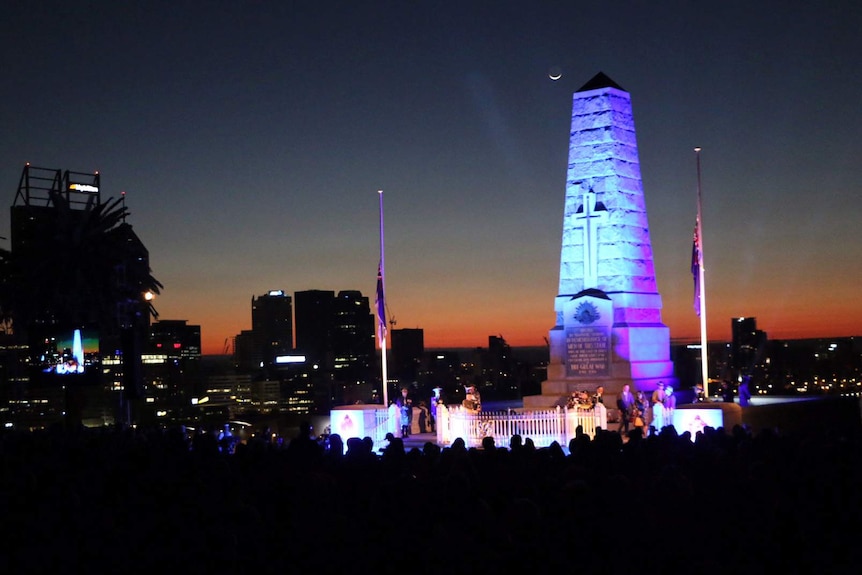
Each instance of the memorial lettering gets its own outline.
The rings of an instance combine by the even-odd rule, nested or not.
[[[610,350],[610,340],[608,329],[602,326],[589,326],[585,327],[570,328],[566,330],[566,368],[567,376],[607,376],[609,372]]]

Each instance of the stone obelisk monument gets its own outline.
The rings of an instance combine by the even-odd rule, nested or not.
[[[630,384],[633,390],[653,391],[659,382],[675,384],[670,356],[669,330],[661,321],[661,297],[657,289],[630,95],[602,72],[574,93],[562,238],[559,290],[554,305],[556,324],[550,331],[550,360],[547,379],[542,385],[542,395],[524,397],[524,407],[539,407],[556,404],[576,390],[592,392],[600,385],[604,387],[607,399],[614,399],[624,384]],[[605,400],[607,408],[616,407]]]

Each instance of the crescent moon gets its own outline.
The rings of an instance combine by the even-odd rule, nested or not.
[[[548,76],[552,81],[558,81],[562,76],[562,70],[560,66],[554,65],[549,69]]]
[[[559,80],[562,76],[562,74],[560,73],[551,73],[548,78],[554,81]]]

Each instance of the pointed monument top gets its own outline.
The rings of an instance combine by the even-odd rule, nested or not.
[[[604,88],[614,88],[622,91],[626,90],[616,83],[603,72],[600,72],[580,88],[576,92],[582,92]]]

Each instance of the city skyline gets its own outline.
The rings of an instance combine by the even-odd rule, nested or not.
[[[855,141],[862,124],[856,105],[862,84],[857,71],[862,13],[857,9],[801,2],[667,4],[658,8],[615,2],[577,8],[556,3],[471,2],[457,6],[407,5],[395,1],[340,7],[215,2],[198,11],[193,3],[163,11],[120,5],[77,6],[48,2],[8,7],[0,29],[4,75],[0,177],[11,206],[23,165],[101,173],[104,199],[125,193],[130,222],[149,251],[153,274],[165,287],[155,306],[161,317],[200,325],[204,354],[221,353],[225,341],[251,326],[251,299],[272,290],[356,290],[374,296],[378,258],[378,190],[383,190],[386,231],[386,299],[397,328],[422,328],[427,348],[485,347],[489,335],[502,335],[511,346],[542,346],[554,321],[553,301],[557,293],[572,93],[601,70],[631,94],[663,321],[675,341],[700,338],[689,263],[696,206],[695,145],[702,149],[708,339],[729,341],[731,318],[753,316],[770,339],[860,335],[862,308],[855,298],[862,273],[852,262],[862,249],[855,227],[862,213],[857,199],[862,170]],[[0,236],[9,238],[9,219],[0,217]]]

